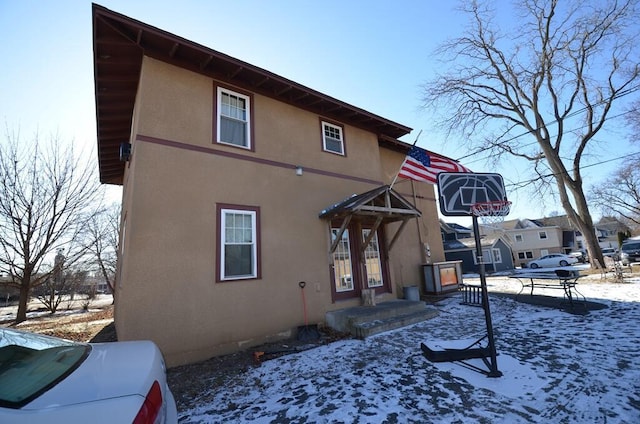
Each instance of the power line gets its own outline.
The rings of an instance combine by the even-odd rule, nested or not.
[[[640,152],[635,152],[629,154],[605,160],[587,165],[581,167],[581,170],[584,169],[593,167],[620,160],[629,158],[640,154]],[[525,186],[532,183],[549,177],[553,177],[560,174],[554,173],[549,173],[551,174],[542,175],[532,179],[513,183],[505,184],[507,186],[513,186],[520,187]]]

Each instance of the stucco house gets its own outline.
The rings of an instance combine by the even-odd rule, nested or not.
[[[151,339],[161,347],[169,366],[192,362],[288,336],[304,323],[300,281],[306,282],[304,295],[309,324],[322,324],[328,312],[361,304],[362,290],[374,290],[380,300],[400,298],[404,286],[422,285],[422,264],[444,261],[434,186],[401,179],[389,188],[410,146],[398,140],[412,129],[321,93],[273,73],[94,4],[93,9],[94,64],[99,170],[101,182],[123,186],[121,227],[115,303],[115,322],[119,340]]]

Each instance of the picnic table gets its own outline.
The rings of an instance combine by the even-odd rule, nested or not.
[[[582,277],[576,269],[558,269],[553,271],[529,271],[521,272],[511,275],[510,277],[518,280],[522,286],[520,292],[516,295],[516,299],[523,292],[525,288],[530,288],[530,295],[533,296],[534,288],[551,289],[562,289],[565,297],[573,307],[574,300],[580,296],[585,303],[586,301],[584,295],[577,290],[578,279]]]

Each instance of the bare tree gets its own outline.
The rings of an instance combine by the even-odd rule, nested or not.
[[[0,144],[0,271],[8,276],[8,285],[21,290],[16,322],[26,321],[27,304],[32,289],[48,280],[53,274],[55,267],[46,267],[47,259],[51,257],[60,249],[64,249],[66,262],[70,264],[86,253],[87,247],[79,243],[87,222],[93,214],[93,209],[99,202],[102,192],[91,161],[84,157],[75,157],[72,146],[66,147],[54,136],[48,143],[41,143],[37,136],[30,142],[23,142],[20,137],[7,131],[6,142]]]
[[[101,276],[108,285],[112,294],[115,294],[116,284],[115,284],[117,260],[120,214],[121,208],[120,204],[112,204],[112,205],[100,211],[92,219],[88,224],[88,232],[90,251]]]
[[[638,54],[638,2],[634,0],[620,1],[587,2],[550,0],[524,0],[515,3],[520,13],[514,20],[519,24],[513,32],[502,34],[492,20],[494,12],[478,1],[472,1],[463,9],[472,19],[465,35],[444,44],[438,52],[453,65],[445,73],[426,85],[424,94],[425,106],[445,112],[440,122],[449,132],[460,132],[469,142],[472,151],[489,153],[495,161],[508,157],[527,160],[536,176],[529,189],[541,199],[550,193],[557,196],[569,219],[584,236],[590,256],[604,263],[585,195],[581,165],[597,135],[605,126],[614,106],[626,95],[636,91],[640,73]]]
[[[51,314],[55,313],[62,302],[66,298],[72,301],[79,287],[84,280],[86,273],[82,272],[72,272],[68,266],[62,250],[60,249],[56,255],[54,261],[53,269],[42,283],[34,288],[32,292]]]
[[[621,216],[625,221],[631,223],[636,227],[640,227],[640,160],[636,157],[627,162],[622,168],[617,171],[603,183],[592,187],[590,197],[595,204],[598,205],[605,214]]]

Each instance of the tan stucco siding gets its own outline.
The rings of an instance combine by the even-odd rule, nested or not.
[[[371,187],[361,183],[349,183],[321,175],[307,174],[299,177],[291,170],[147,143],[138,143],[136,154],[146,162],[137,164],[134,197],[129,208],[128,225],[136,230],[127,234],[128,257],[122,291],[119,295],[117,318],[125,323],[117,330],[123,339],[152,338],[169,353],[177,347],[187,352],[244,340],[258,339],[260,335],[279,333],[303,322],[299,281],[307,282],[306,297],[310,322],[323,322],[325,311],[341,306],[331,303],[327,224],[317,217],[320,210],[353,192],[367,191]],[[235,204],[260,207],[262,276],[260,280],[216,282],[216,203]],[[159,190],[142,189],[150,186],[163,187]],[[167,360],[175,360],[170,353]],[[237,190],[235,184],[245,189]]]
[[[137,121],[137,133],[172,140],[178,140],[196,145],[208,146],[212,131],[213,97],[214,96],[211,79],[196,73],[187,71],[144,56],[136,105],[139,112]]]
[[[227,151],[238,153],[247,153],[266,160],[274,160],[307,168],[315,168],[330,172],[343,172],[347,168],[350,174],[362,178],[379,179],[381,167],[376,135],[352,126],[344,125],[344,133],[346,154],[342,156],[322,150],[321,120],[334,121],[258,94],[253,95],[253,152],[214,142],[213,125],[214,103],[216,99],[216,81],[198,74],[149,58],[145,56],[138,98],[144,105],[139,117],[138,134]],[[222,84],[232,90],[230,85]]]

